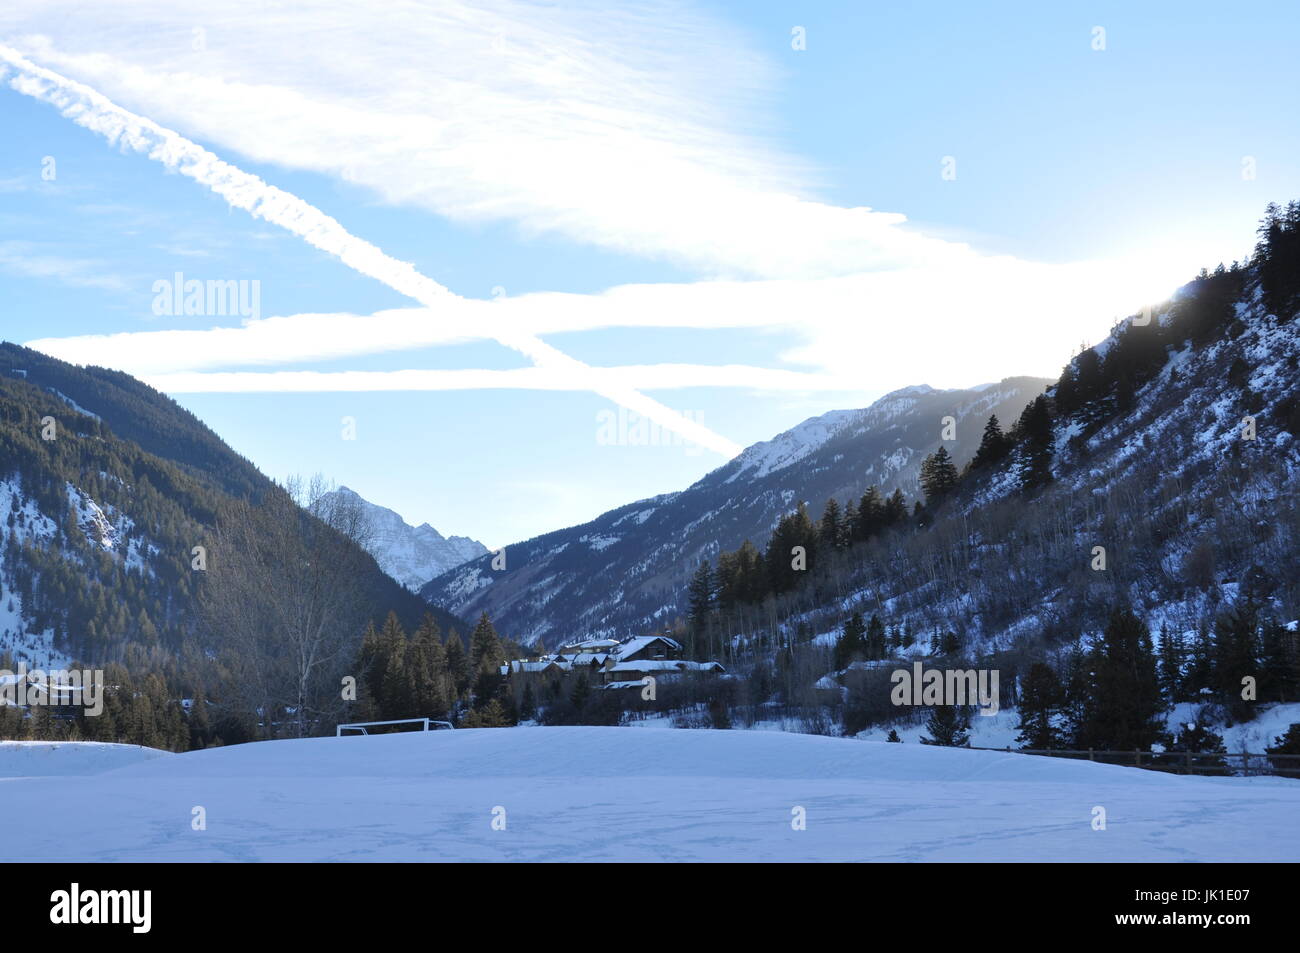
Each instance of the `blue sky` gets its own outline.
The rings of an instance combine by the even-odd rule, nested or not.
[[[1245,255],[1264,203],[1300,196],[1294,4],[1094,3],[962,5],[735,3],[412,3],[379,16],[365,5],[304,4],[295,14],[268,19],[257,2],[101,4],[56,2],[0,13],[0,118],[8,134],[0,148],[0,335],[70,360],[120,367],[168,391],[272,477],[319,471],[416,521],[499,545],[584,520],[611,506],[685,486],[735,451],[826,410],[860,405],[903,385],[966,386],[1018,373],[1054,374],[1078,345],[1206,266]],[[201,179],[104,135],[120,114],[153,122],[308,205],[429,280],[433,303],[413,301],[389,264],[357,269],[272,221],[233,206]],[[155,314],[155,282],[258,281],[259,314]],[[650,447],[603,439],[600,418],[650,397],[668,429]]]

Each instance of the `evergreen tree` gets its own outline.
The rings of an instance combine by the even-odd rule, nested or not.
[[[964,714],[958,715],[957,706],[940,705],[932,708],[927,724],[928,737],[921,737],[921,744],[951,747],[969,747],[969,724]]]
[[[718,607],[726,613],[740,604],[761,602],[768,593],[767,578],[762,555],[750,540],[745,540],[738,550],[720,555],[714,581],[717,592],[716,600]]]
[[[1054,437],[1051,412],[1047,399],[1043,394],[1024,408],[1016,428],[1019,439],[1017,450],[1017,462],[1019,470],[1019,481],[1021,489],[1027,491],[1043,486],[1054,478],[1051,469],[1054,447]]]
[[[453,695],[448,669],[446,648],[443,643],[440,628],[431,614],[426,614],[413,637],[413,644],[420,646],[426,668],[422,672],[423,679],[419,687],[421,706],[432,714],[445,713],[450,709]]]
[[[855,661],[859,661],[867,657],[866,629],[860,612],[854,612],[844,624],[843,631],[835,646],[834,655],[834,666],[836,670],[843,670]]]
[[[1077,644],[1069,649],[1062,662],[1058,676],[1063,687],[1062,720],[1062,735],[1076,748],[1085,736],[1084,726],[1087,721],[1092,678],[1087,652]]]
[[[1075,742],[1077,747],[1117,750],[1148,750],[1164,736],[1160,716],[1164,706],[1160,694],[1154,653],[1147,627],[1131,610],[1121,607],[1113,611],[1104,633],[1087,656],[1088,681],[1087,696],[1082,705],[1084,717]]]
[[[704,559],[700,563],[691,580],[688,590],[688,603],[689,607],[688,624],[695,657],[703,659],[711,653],[711,642],[710,631],[717,591],[716,578],[708,560]]]
[[[383,719],[409,718],[413,701],[410,695],[410,681],[406,668],[405,660],[407,645],[405,632],[396,614],[390,611],[378,636],[379,648],[378,658],[384,666],[380,669],[377,696],[378,706]]]
[[[410,681],[406,670],[404,652],[399,650],[390,653],[386,656],[379,697],[381,714],[384,720],[411,717],[413,712],[409,691]]]
[[[1183,699],[1183,668],[1185,652],[1181,638],[1178,634],[1170,631],[1167,626],[1162,626],[1159,650],[1159,683],[1161,692],[1168,703],[1173,704]]]
[[[503,705],[499,698],[493,697],[484,705],[474,710],[466,720],[464,727],[494,728],[510,726],[511,722]]]
[[[505,662],[505,653],[499,637],[486,612],[482,612],[471,634],[470,641],[470,669],[475,676],[487,672],[498,672],[499,666]]]
[[[1171,741],[1169,750],[1173,752],[1208,753],[1222,753],[1226,752],[1222,737],[1198,719],[1196,722],[1181,725]]]
[[[1243,678],[1248,676],[1258,679],[1260,674],[1257,660],[1256,617],[1253,605],[1243,602],[1222,613],[1216,621],[1214,643],[1214,687],[1235,718],[1250,718],[1252,703],[1242,698]]]
[[[1050,749],[1062,747],[1062,739],[1059,724],[1064,696],[1064,689],[1054,669],[1044,662],[1034,662],[1024,680],[1020,693],[1018,735],[1015,741],[1024,748],[1035,749]]]
[[[1075,358],[1075,400],[1083,418],[1089,421],[1099,419],[1104,409],[1100,401],[1104,397],[1105,385],[1102,363],[1099,356],[1094,348],[1086,348]]]
[[[896,653],[902,648],[904,627],[900,624],[891,630],[886,626],[885,633],[885,652],[886,656]]]
[[[850,499],[846,504],[841,522],[840,546],[845,549],[858,540],[858,529],[860,521],[856,500]]]
[[[580,713],[587,703],[591,695],[591,688],[586,673],[577,675],[575,683],[570,695],[570,700],[575,709]]]
[[[940,445],[936,451],[925,458],[920,466],[920,483],[925,495],[927,506],[934,508],[956,488],[958,477],[957,469],[945,447]]]
[[[1293,315],[1300,300],[1300,201],[1293,200],[1283,209],[1274,203],[1269,204],[1258,229],[1259,240],[1255,249],[1254,261],[1260,278],[1261,289],[1270,312],[1286,320]]]
[[[1183,682],[1183,690],[1185,697],[1196,698],[1205,692],[1214,690],[1215,672],[1215,650],[1209,627],[1202,623],[1199,627],[1191,647],[1188,663]]]
[[[901,489],[896,489],[884,504],[883,521],[886,528],[892,528],[901,524],[906,520],[908,513],[905,499]]]
[[[1300,723],[1293,723],[1283,735],[1275,737],[1273,747],[1266,747],[1265,751],[1270,755],[1295,756],[1300,754]],[[1270,759],[1275,771],[1286,776],[1295,777],[1300,776],[1300,762],[1290,757],[1279,757]]]
[[[885,504],[877,487],[873,485],[868,488],[860,499],[857,512],[858,518],[855,539],[859,541],[867,541],[880,533],[885,527]]]
[[[865,636],[865,647],[868,659],[877,660],[885,658],[887,654],[887,647],[885,627],[879,618],[873,613],[867,626]]]
[[[1284,702],[1295,701],[1300,694],[1300,654],[1297,650],[1297,633],[1276,620],[1270,620],[1264,625],[1262,637],[1260,695],[1262,699]]]
[[[779,594],[789,591],[799,584],[814,568],[816,557],[818,533],[804,503],[800,502],[797,507],[795,513],[782,517],[773,533],[763,562],[768,571],[771,592]],[[794,555],[796,547],[803,548],[803,571],[794,567]]]
[[[461,698],[469,688],[471,677],[469,659],[460,636],[453,630],[449,635],[446,645],[447,667],[451,682],[452,693],[455,698]]]
[[[448,711],[450,703],[447,691],[448,680],[445,668],[445,659],[440,643],[435,642],[431,645],[426,641],[417,637],[409,643],[406,661],[409,694],[413,714],[422,717],[437,717]]]
[[[826,551],[833,551],[841,546],[844,536],[840,506],[836,499],[833,497],[827,500],[819,526],[819,547]]]
[[[886,741],[890,743],[901,743],[901,739],[895,729],[891,728],[887,737]]]
[[[500,669],[506,664],[506,654],[502,643],[486,612],[482,612],[470,638],[470,661],[476,705],[480,706],[488,699],[494,696],[505,681]]]
[[[996,415],[991,415],[983,432],[980,444],[969,466],[973,469],[987,468],[995,465],[1005,457],[1008,447],[1007,439],[1000,428],[1000,424]]]
[[[1172,755],[1188,753],[1201,755],[1192,760],[1192,766],[1199,774],[1228,774],[1228,765],[1224,759],[1212,756],[1226,753],[1222,736],[1212,730],[1198,718],[1197,722],[1181,725],[1171,741],[1168,750]],[[1180,767],[1188,762],[1186,758],[1171,757],[1166,760],[1175,767]]]

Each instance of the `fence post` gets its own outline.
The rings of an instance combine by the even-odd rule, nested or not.
[[[1185,760],[1186,768],[1185,773],[1189,775],[1192,773],[1192,754],[1189,750],[1185,755]]]
[[[1141,753],[1140,749],[1135,749],[1135,761],[1134,763],[1136,767],[1141,767]]]
[[[1243,751],[1243,774],[1248,777],[1250,776],[1249,769],[1249,763],[1250,753],[1247,751]]]
[[[1091,747],[1088,751],[1089,761],[1094,761],[1094,752]]]

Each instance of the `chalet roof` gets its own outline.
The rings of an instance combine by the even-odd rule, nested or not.
[[[617,653],[619,657],[627,658],[647,649],[656,642],[662,642],[674,650],[681,650],[682,646],[677,641],[665,636],[638,636],[618,645]]]
[[[542,672],[556,664],[552,659],[537,661],[513,660],[499,668],[502,675],[515,674],[523,672]]]
[[[657,671],[666,672],[693,671],[725,671],[719,663],[713,661],[701,662],[686,660],[649,660],[618,662],[607,670],[611,672],[653,672]]]
[[[580,642],[566,644],[560,647],[562,652],[580,652],[585,653],[603,650],[608,651],[616,649],[619,644],[615,639],[591,639]]]

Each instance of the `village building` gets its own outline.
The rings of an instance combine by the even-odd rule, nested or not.
[[[513,680],[527,681],[548,681],[572,675],[586,675],[590,684],[606,689],[624,688],[641,684],[648,675],[657,678],[680,676],[685,673],[725,674],[724,666],[715,661],[698,661],[683,659],[684,650],[682,644],[666,635],[637,636],[622,642],[611,639],[596,639],[564,644],[555,653],[533,660],[513,660],[500,667],[501,674]]]

